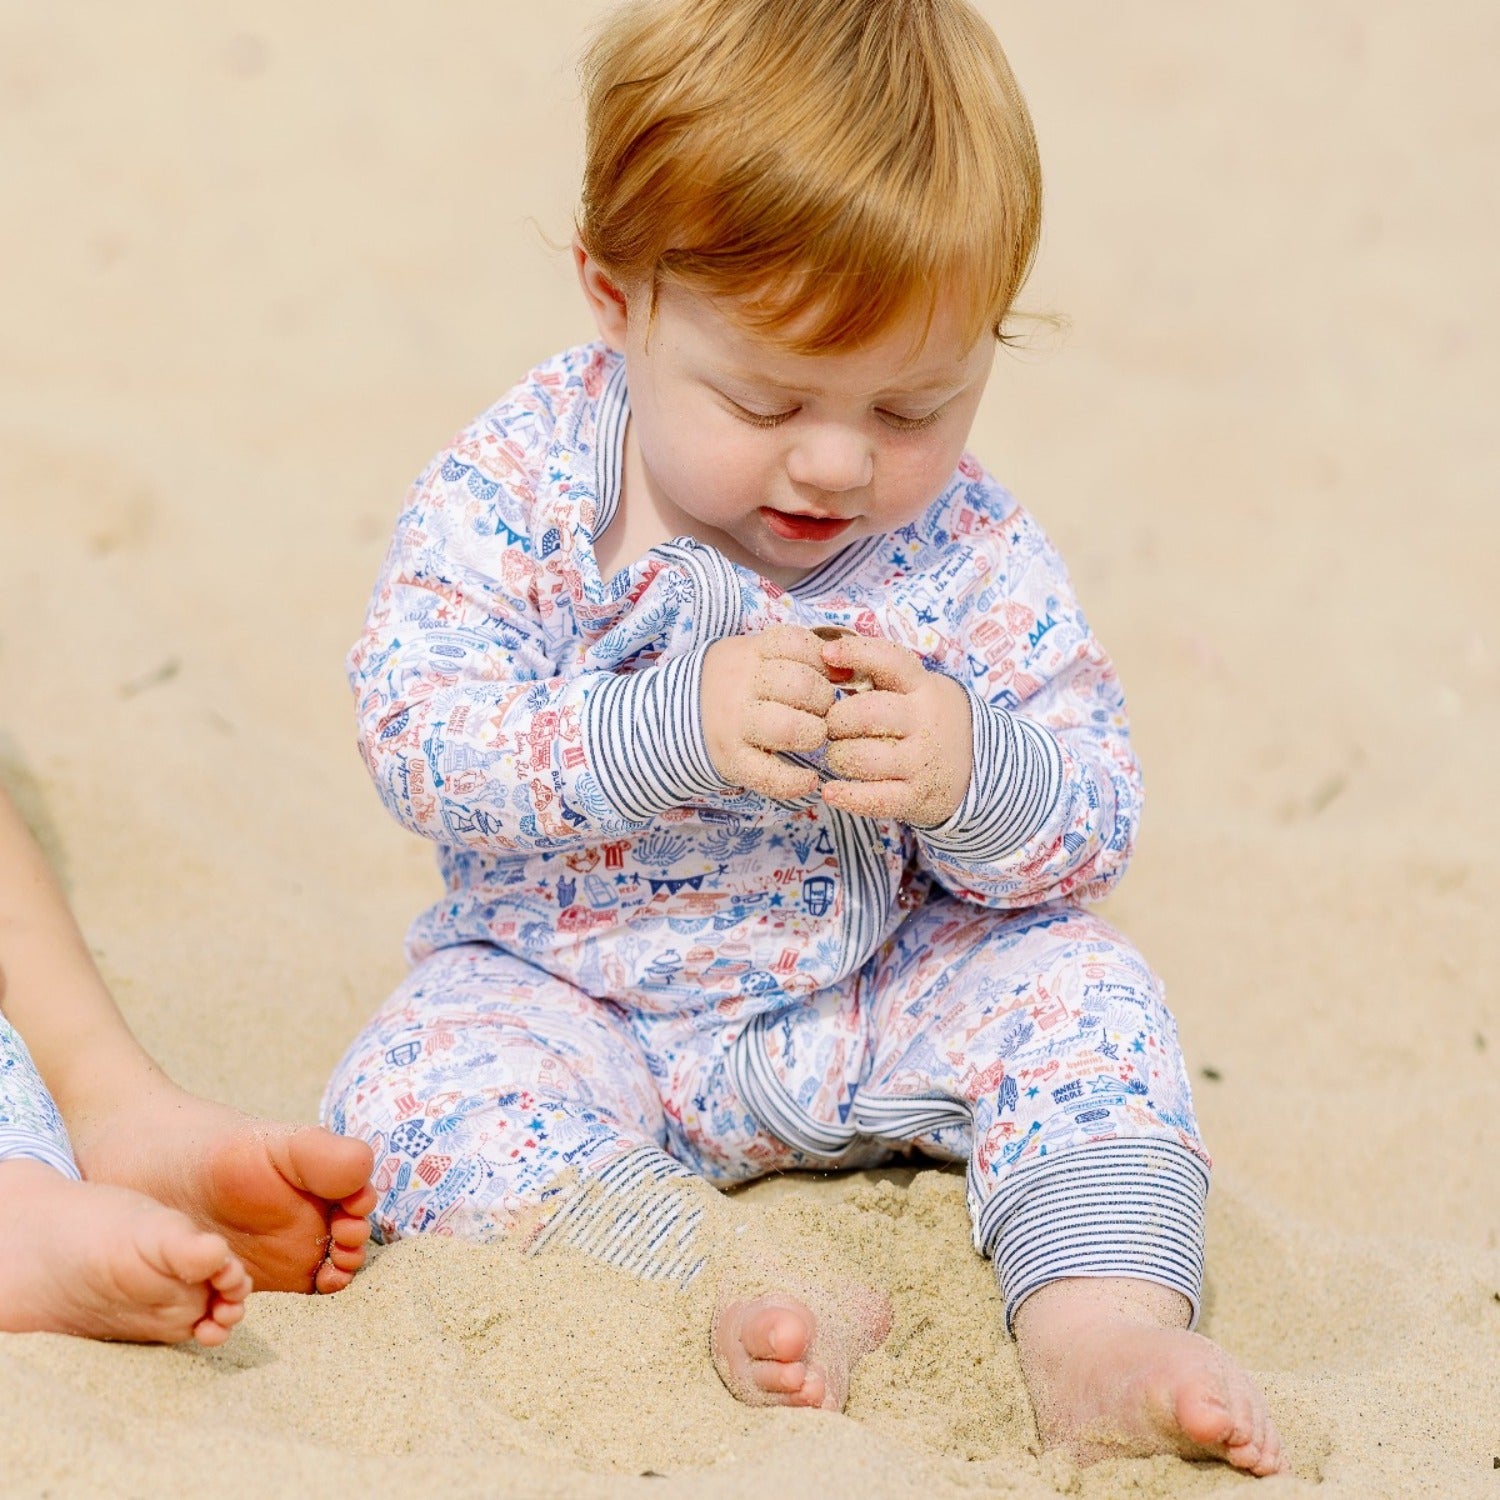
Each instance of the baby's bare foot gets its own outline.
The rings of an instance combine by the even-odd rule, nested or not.
[[[369,1145],[314,1126],[298,1127],[264,1121],[164,1084],[112,1108],[106,1115],[68,1119],[79,1164],[88,1180],[128,1186],[182,1210],[200,1225],[222,1234],[247,1267],[257,1290],[334,1292],[347,1286],[364,1261],[375,1194],[368,1181],[373,1160]]]
[[[721,1296],[712,1331],[712,1346],[716,1368],[730,1393],[747,1404],[807,1406],[840,1411],[847,1401],[850,1373],[858,1359],[883,1341],[890,1329],[890,1308],[884,1297],[866,1288],[851,1288],[838,1298],[812,1293],[803,1298],[780,1292],[742,1298],[727,1290]]]
[[[1187,1304],[1177,1293],[1144,1281],[1103,1278],[1065,1280],[1049,1284],[1024,1301],[1014,1317],[1018,1346],[1044,1447],[1061,1447],[1082,1463],[1113,1456],[1176,1453],[1188,1458],[1216,1458],[1261,1477],[1284,1468],[1279,1437],[1259,1387],[1223,1350],[1206,1338],[1186,1330]]]
[[[183,1214],[126,1188],[70,1180],[42,1162],[11,1158],[0,1162],[0,1330],[11,1332],[47,1331],[114,1340],[174,1343],[194,1338],[207,1347],[223,1343],[243,1316],[251,1279],[222,1236],[199,1229]]]

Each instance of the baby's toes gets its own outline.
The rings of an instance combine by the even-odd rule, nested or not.
[[[771,1395],[795,1395],[801,1391],[807,1379],[807,1367],[802,1361],[786,1362],[769,1359],[757,1359],[750,1362],[749,1371],[751,1378],[757,1388]]]
[[[353,1273],[363,1266],[367,1257],[367,1243],[371,1234],[371,1227],[367,1219],[336,1209],[330,1217],[327,1259],[339,1272]]]
[[[807,1353],[811,1336],[810,1319],[791,1308],[775,1304],[760,1306],[747,1313],[740,1324],[739,1335],[746,1352],[754,1360],[768,1360],[786,1363],[801,1361]]]
[[[347,1288],[354,1279],[354,1271],[337,1264],[331,1257],[321,1264],[315,1276],[314,1285],[317,1292],[326,1295],[332,1294]]]
[[[231,1264],[239,1265],[222,1236],[208,1231],[197,1230],[174,1214],[171,1221],[161,1227],[156,1242],[143,1247],[145,1258],[164,1274],[184,1284],[211,1283],[219,1272]]]
[[[365,1222],[379,1198],[373,1186],[367,1182],[355,1193],[340,1201],[340,1207],[346,1215]],[[366,1222],[366,1236],[368,1236],[368,1226]],[[340,1217],[335,1213],[335,1221]]]
[[[818,1365],[800,1361],[785,1362],[759,1359],[750,1365],[751,1377],[758,1389],[770,1398],[771,1404],[818,1408],[827,1405],[827,1381],[825,1373]]]
[[[230,1337],[231,1329],[210,1316],[201,1319],[193,1326],[192,1337],[202,1346],[211,1348],[222,1345]]]
[[[237,1256],[230,1254],[222,1266],[210,1276],[209,1283],[219,1299],[227,1303],[243,1304],[253,1289],[253,1282],[249,1273]]]
[[[348,1247],[335,1243],[331,1244],[327,1253],[328,1262],[340,1271],[351,1273],[358,1271],[365,1263],[366,1253],[364,1246]]]

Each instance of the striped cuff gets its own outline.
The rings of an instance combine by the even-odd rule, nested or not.
[[[641,1147],[617,1157],[583,1181],[528,1244],[526,1254],[535,1255],[550,1245],[564,1245],[645,1280],[671,1282],[684,1289],[701,1271],[708,1256],[698,1232],[704,1213],[701,1181],[691,1171],[655,1147]]]
[[[945,823],[916,832],[939,852],[972,864],[995,862],[1022,847],[1042,829],[1061,796],[1063,763],[1059,744],[1048,730],[1020,716],[985,702],[970,692],[974,773],[961,805]]]
[[[803,1155],[828,1160],[836,1159],[856,1143],[859,1131],[851,1122],[820,1122],[791,1094],[778,1074],[769,1054],[765,1033],[779,1024],[782,1014],[774,1010],[752,1017],[727,1051],[726,1066],[733,1084],[758,1125],[786,1145]]]
[[[665,810],[714,798],[733,788],[716,771],[709,756],[703,730],[700,697],[704,647],[635,672],[608,675],[593,689],[587,701],[584,729],[589,763],[604,795],[624,820],[644,824]]]
[[[1130,1138],[1091,1143],[1017,1169],[976,1215],[975,1245],[993,1258],[1004,1302],[1006,1331],[1011,1332],[1015,1310],[1027,1296],[1049,1282],[1068,1277],[1131,1277],[1169,1286],[1190,1300],[1192,1328],[1197,1323],[1201,1295],[1208,1172],[1202,1161],[1183,1145],[1158,1139]]]
[[[24,1128],[0,1126],[0,1160],[25,1159],[40,1161],[72,1180],[81,1180],[81,1175],[71,1152],[65,1144],[60,1144],[53,1138]]]

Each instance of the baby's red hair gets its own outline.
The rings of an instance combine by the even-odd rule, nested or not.
[[[1030,117],[995,34],[965,0],[637,0],[610,14],[584,58],[588,142],[577,234],[588,253],[631,297],[672,282],[732,304],[738,321],[799,353],[816,353],[860,344],[919,308],[930,315],[939,292],[955,293],[975,339],[1001,328],[1034,258],[1040,228],[1041,172]]]

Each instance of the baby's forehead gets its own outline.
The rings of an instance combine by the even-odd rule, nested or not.
[[[747,387],[814,397],[862,383],[878,387],[883,394],[918,397],[949,392],[969,379],[991,350],[991,338],[973,339],[957,310],[940,300],[930,309],[916,305],[883,329],[851,345],[810,352],[798,347],[799,326],[755,326],[753,316],[729,302],[680,287],[664,288],[658,312],[665,319],[680,351],[690,360],[710,367],[716,377]]]

